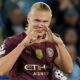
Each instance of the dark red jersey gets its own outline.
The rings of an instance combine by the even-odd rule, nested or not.
[[[50,74],[52,75],[52,79],[51,80],[57,80],[54,75],[53,73],[55,73],[52,71],[55,71],[55,67],[51,65],[54,65],[54,61],[57,56],[58,55],[56,50],[55,45],[50,42],[47,41],[47,42],[36,43],[31,45],[32,46],[27,46],[22,52],[20,56],[17,60],[13,67],[9,73],[9,76],[10,80],[50,80],[49,76],[50,78]],[[24,31],[23,33],[7,38],[3,43],[0,48],[0,56],[3,56],[1,57],[5,56],[14,49],[15,49],[15,47],[27,36]],[[51,72],[49,71],[52,70]]]

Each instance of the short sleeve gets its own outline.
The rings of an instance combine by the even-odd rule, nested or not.
[[[0,46],[0,57],[2,57],[6,55],[10,52],[15,48],[15,43],[14,45],[15,40],[14,42],[13,38],[9,37],[10,38],[5,39]]]

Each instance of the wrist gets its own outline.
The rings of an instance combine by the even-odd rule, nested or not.
[[[27,45],[24,43],[25,44],[21,43],[17,45],[21,48],[25,48]]]
[[[55,44],[59,45],[63,45],[64,44],[62,40],[61,42],[58,42]]]
[[[64,43],[59,43],[56,45],[65,47]]]

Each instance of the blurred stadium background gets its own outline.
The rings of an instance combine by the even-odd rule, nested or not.
[[[0,0],[0,45],[4,39],[15,34],[19,33],[24,31],[27,24],[27,15],[32,4],[36,2],[44,2],[50,5],[53,14],[51,23],[50,27],[53,32],[60,34],[60,35],[64,42],[73,60],[74,68],[73,67],[73,72],[70,74],[66,74],[68,78],[68,80],[80,80],[80,0]],[[9,80],[7,76],[8,75],[1,77],[0,76],[0,80]]]

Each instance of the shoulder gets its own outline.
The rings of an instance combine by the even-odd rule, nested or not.
[[[3,41],[3,42],[0,46],[0,56],[3,56],[7,54],[11,51],[24,39],[25,35],[26,34],[22,33],[20,34],[19,34],[9,37]]]
[[[12,36],[5,39],[4,42],[7,43],[5,44],[10,43],[15,45],[21,42],[25,37],[26,36],[24,32],[23,33],[17,34]]]

